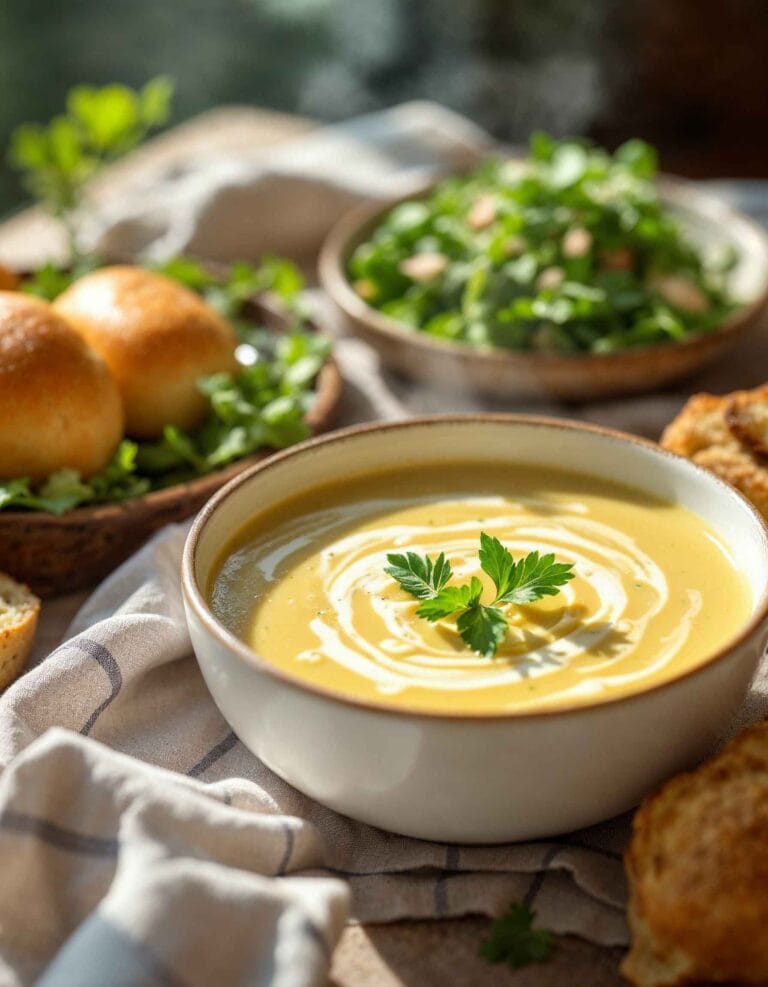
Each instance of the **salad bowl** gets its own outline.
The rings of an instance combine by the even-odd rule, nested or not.
[[[417,331],[366,303],[354,289],[347,272],[350,258],[394,206],[429,195],[436,188],[433,183],[391,202],[361,205],[343,217],[326,238],[319,260],[320,281],[350,331],[374,347],[387,367],[402,376],[434,386],[498,399],[531,399],[579,402],[651,391],[676,383],[717,360],[759,324],[768,310],[768,237],[760,227],[732,207],[683,180],[664,176],[657,183],[661,203],[705,256],[732,249],[737,260],[729,278],[729,288],[738,307],[713,328],[669,342],[636,346],[607,353],[527,351],[472,346]]]

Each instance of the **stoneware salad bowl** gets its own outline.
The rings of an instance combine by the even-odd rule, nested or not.
[[[200,666],[214,700],[243,743],[288,783],[332,809],[382,828],[420,838],[465,843],[487,843],[538,838],[583,827],[629,809],[665,777],[707,755],[743,699],[765,642],[768,610],[768,536],[760,516],[740,494],[703,469],[648,442],[618,432],[545,418],[490,415],[437,417],[351,428],[301,444],[243,473],[216,494],[199,515],[188,537],[183,559],[182,584],[190,635]],[[659,685],[645,686],[625,697],[547,711],[497,714],[427,714],[349,698],[328,689],[303,685],[264,661],[216,620],[207,603],[207,586],[223,546],[256,512],[280,504],[289,493],[363,471],[452,461],[458,458],[567,469],[621,482],[641,491],[677,502],[711,525],[725,542],[748,580],[752,602],[748,619],[732,639],[693,668]]]
[[[605,353],[516,352],[511,350],[473,347],[414,330],[366,303],[351,285],[347,271],[349,259],[393,207],[404,201],[426,197],[436,187],[431,184],[399,199],[356,207],[334,227],[323,246],[319,263],[320,281],[350,331],[374,346],[386,366],[405,377],[438,387],[500,399],[551,399],[577,402],[655,390],[687,377],[721,357],[764,318],[768,307],[768,237],[756,224],[718,198],[698,190],[685,181],[664,176],[657,181],[661,203],[706,257],[732,248],[738,258],[729,278],[729,289],[738,307],[713,329],[672,342],[638,346]]]

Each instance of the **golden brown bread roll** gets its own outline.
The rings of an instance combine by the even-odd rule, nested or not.
[[[28,588],[16,582],[4,573],[0,573],[0,690],[5,688],[14,681],[23,670],[32,648],[40,609],[40,601]]]
[[[0,291],[0,478],[28,477],[42,479],[55,470],[68,467],[87,475],[102,469],[110,459],[123,434],[123,412],[118,388],[101,358],[87,346],[83,340],[47,303],[20,293]]]
[[[768,985],[768,721],[744,731],[726,746],[721,754],[693,772],[676,776],[645,802],[635,815],[632,840],[625,859],[630,885],[629,921],[634,940],[621,970],[635,987],[678,987],[702,983],[735,983],[743,985]]]
[[[235,336],[231,326],[196,294],[168,278],[137,267],[115,266],[101,269],[82,277],[56,299],[53,307],[69,321],[104,359],[118,383],[125,408],[127,433],[138,438],[158,437],[168,423],[188,430],[199,424],[208,405],[196,386],[199,378],[208,374],[235,369]]]

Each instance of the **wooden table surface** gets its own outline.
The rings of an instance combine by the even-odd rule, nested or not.
[[[621,951],[597,947],[573,937],[558,937],[552,960],[513,972],[506,967],[490,966],[477,957],[478,945],[490,925],[486,918],[472,917],[437,921],[402,921],[385,925],[348,926],[334,955],[330,981],[337,987],[479,987],[486,984],[514,987],[620,987],[625,983],[617,972]],[[244,107],[227,107],[205,113],[157,137],[106,170],[93,185],[93,201],[105,201],[123,192],[152,170],[188,161],[191,154],[214,147],[236,151],[278,144],[317,125],[303,118]],[[22,269],[52,258],[63,258],[65,246],[57,224],[35,209],[24,210],[0,225],[0,262]],[[46,605],[66,609],[72,603],[63,600]]]

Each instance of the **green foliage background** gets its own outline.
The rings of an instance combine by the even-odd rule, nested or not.
[[[584,130],[600,106],[598,42],[609,0],[585,4],[576,0],[235,0],[0,0],[0,144],[6,148],[11,130],[23,121],[46,121],[62,109],[65,91],[80,82],[101,85],[117,80],[136,88],[153,76],[166,73],[176,80],[175,123],[219,103],[250,103],[332,120],[411,98],[435,98],[473,116],[502,136],[524,138],[532,126],[545,126],[556,134]],[[19,182],[4,160],[0,168],[0,214],[24,201]]]
[[[762,0],[633,0],[628,4],[609,0],[0,0],[0,145],[5,146],[13,126],[25,121],[46,121],[61,109],[65,92],[75,84],[121,82],[136,88],[153,76],[168,74],[176,80],[175,121],[223,103],[248,103],[333,120],[412,98],[435,99],[468,115],[500,137],[525,143],[531,130],[544,129],[556,136],[587,134],[612,147],[635,135],[658,145],[665,168],[690,175],[765,175],[766,150],[764,96],[768,82],[768,5]],[[0,164],[0,214],[22,201],[21,186],[5,164]]]

